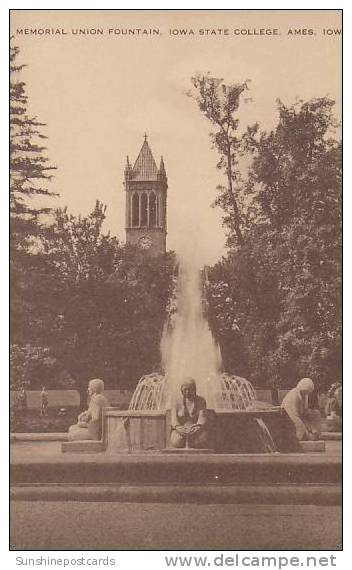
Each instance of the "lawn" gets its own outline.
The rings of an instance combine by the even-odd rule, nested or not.
[[[79,411],[78,407],[66,408],[66,415],[59,415],[60,408],[53,408],[48,409],[48,416],[40,416],[40,410],[28,410],[25,412],[18,412],[11,422],[11,431],[12,433],[16,432],[53,433],[67,432],[70,425],[76,423]]]

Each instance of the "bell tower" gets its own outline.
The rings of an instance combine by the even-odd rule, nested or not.
[[[159,169],[158,169],[147,140],[147,135],[145,134],[143,144],[133,168],[128,157],[125,169],[124,184],[126,195],[125,219],[126,239],[127,244],[136,245],[149,252],[153,255],[164,254],[166,249],[167,187],[168,189],[167,178],[162,156]]]

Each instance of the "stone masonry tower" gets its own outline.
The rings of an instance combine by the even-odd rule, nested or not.
[[[167,187],[167,178],[162,156],[159,169],[158,169],[147,141],[147,135],[145,135],[143,144],[137,159],[132,168],[128,156],[125,171],[125,178],[124,183],[126,194],[126,216],[125,220],[126,242],[132,245],[137,245],[154,255],[163,254],[166,250]]]

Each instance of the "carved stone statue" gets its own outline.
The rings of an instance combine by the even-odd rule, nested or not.
[[[308,395],[314,391],[314,382],[309,378],[304,378],[298,382],[297,386],[289,391],[283,400],[281,405],[288,415],[295,427],[297,439],[300,441],[311,440],[315,440],[319,439],[320,431],[320,414],[318,410],[313,410],[308,408]]]
[[[108,407],[109,403],[104,394],[104,382],[100,379],[94,379],[89,382],[88,389],[88,393],[90,396],[89,409],[79,414],[77,424],[70,426],[68,433],[68,441],[99,440],[101,439],[102,431],[102,416],[103,408]]]
[[[195,448],[200,449],[209,447],[209,426],[207,414],[206,401],[203,397],[197,395],[196,390],[196,384],[193,378],[187,378],[181,386],[181,397],[174,404],[171,411],[171,428],[170,445],[174,448]]]

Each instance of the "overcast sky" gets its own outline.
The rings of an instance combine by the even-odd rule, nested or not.
[[[221,173],[216,170],[217,155],[211,148],[209,137],[210,125],[201,115],[195,103],[184,94],[191,87],[190,78],[195,72],[210,73],[230,83],[251,79],[251,102],[241,108],[240,117],[242,126],[257,121],[266,129],[273,127],[277,118],[275,99],[279,98],[288,105],[298,97],[304,99],[328,95],[337,100],[337,114],[340,114],[341,54],[341,37],[323,35],[322,29],[340,28],[340,14],[336,11],[122,11],[28,11],[15,11],[12,16],[12,31],[21,50],[21,62],[29,65],[22,71],[30,101],[30,111],[46,124],[48,155],[58,169],[51,187],[61,195],[56,205],[67,205],[72,212],[88,214],[97,198],[108,205],[106,228],[121,239],[125,240],[123,174],[126,155],[134,162],[142,144],[145,131],[157,164],[163,154],[169,182],[168,201],[168,248],[177,250],[194,239],[198,243],[199,263],[212,263],[224,253],[224,231],[221,225],[221,213],[211,208],[216,192],[216,185],[223,182]],[[109,34],[109,29],[120,30],[128,28],[159,29],[160,34],[153,36],[126,36],[119,33]],[[66,34],[38,36],[16,34],[20,28],[51,28],[65,30]],[[278,36],[235,35],[233,30],[249,30],[252,34],[260,29],[278,29]],[[74,35],[71,30],[102,28],[104,35]],[[286,33],[290,28],[313,29],[314,34],[295,37]],[[228,34],[200,35],[199,29],[229,29]],[[169,35],[169,29],[193,29],[194,36]]]

